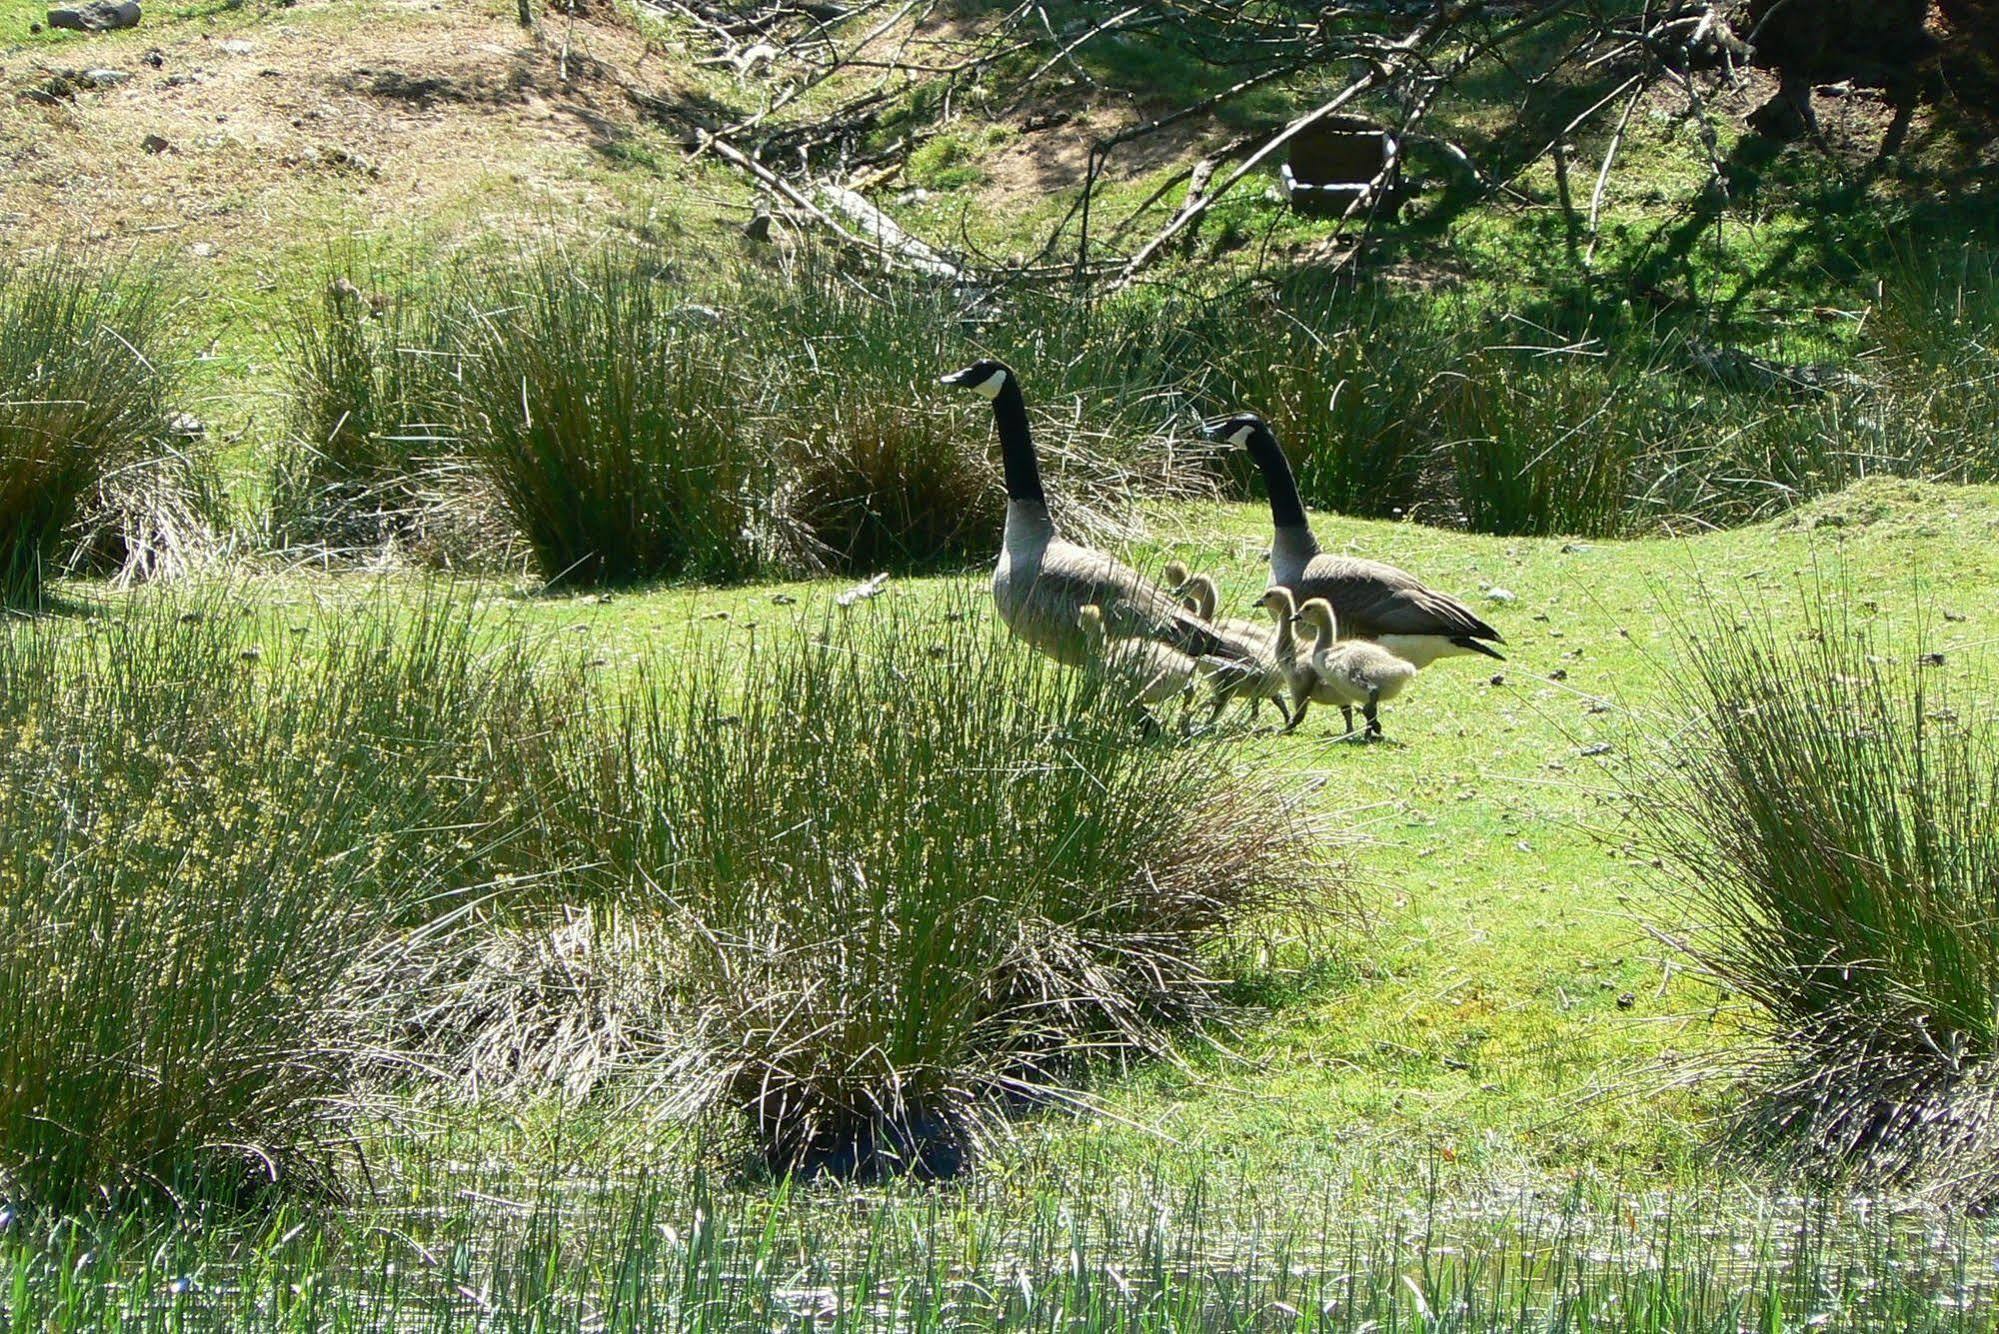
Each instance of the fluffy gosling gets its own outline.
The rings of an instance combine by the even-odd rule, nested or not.
[[[1260,718],[1260,705],[1266,698],[1275,702],[1288,725],[1292,713],[1284,702],[1290,684],[1271,630],[1252,621],[1217,617],[1219,594],[1214,580],[1206,573],[1187,575],[1185,565],[1175,562],[1166,568],[1170,580],[1177,566],[1182,577],[1169,584],[1176,596],[1181,596],[1197,616],[1255,650],[1248,663],[1227,663],[1209,674],[1213,701],[1208,720],[1211,724],[1229,700],[1249,700],[1252,720]]]
[[[1353,709],[1362,708],[1368,738],[1379,739],[1383,734],[1378,715],[1378,704],[1395,698],[1419,670],[1410,662],[1369,640],[1339,640],[1337,619],[1330,602],[1321,598],[1309,599],[1297,613],[1298,621],[1316,634],[1308,659],[1315,684],[1311,698],[1340,705],[1348,735],[1353,733]]]
[[[1184,703],[1190,700],[1198,669],[1195,660],[1173,648],[1153,640],[1107,637],[1101,606],[1091,603],[1080,608],[1076,617],[1091,657],[1101,663],[1104,671],[1132,688],[1131,702],[1142,709],[1178,698]]]

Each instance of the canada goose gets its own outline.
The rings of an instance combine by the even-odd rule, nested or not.
[[[1214,704],[1208,719],[1212,722],[1229,699],[1249,699],[1253,719],[1259,717],[1263,699],[1274,700],[1289,723],[1291,712],[1284,702],[1290,684],[1276,650],[1276,638],[1267,628],[1245,620],[1216,617],[1219,596],[1215,581],[1206,573],[1187,575],[1183,564],[1176,562],[1167,565],[1165,575],[1170,581],[1178,571],[1183,576],[1173,583],[1173,593],[1182,597],[1196,615],[1246,645],[1253,645],[1258,651],[1247,665],[1223,674],[1214,683]]]
[[[1353,734],[1353,708],[1361,707],[1366,723],[1366,736],[1378,738],[1383,735],[1378,716],[1378,705],[1397,696],[1419,668],[1378,644],[1363,640],[1339,640],[1336,615],[1330,603],[1324,598],[1311,598],[1297,612],[1297,621],[1316,632],[1308,660],[1315,685],[1310,698],[1337,703],[1341,707],[1347,734]],[[1300,702],[1297,713],[1301,718],[1305,707]]]
[[[1109,638],[1156,640],[1190,657],[1212,660],[1218,667],[1246,660],[1252,653],[1181,607],[1170,594],[1112,557],[1060,538],[1046,504],[1022,394],[1015,374],[999,361],[983,360],[940,379],[942,384],[970,389],[991,401],[1001,446],[1008,499],[1001,552],[994,571],[993,594],[1000,616],[1014,634],[1066,666],[1081,666],[1087,651],[1077,613],[1087,604],[1098,605]]]
[[[1090,654],[1100,662],[1106,672],[1131,686],[1135,692],[1129,702],[1142,707],[1191,696],[1197,668],[1193,659],[1152,639],[1108,638],[1101,608],[1096,604],[1086,604],[1077,612],[1077,622]]]
[[[1419,668],[1448,655],[1478,654],[1505,660],[1487,641],[1504,643],[1503,636],[1458,599],[1430,589],[1405,571],[1380,562],[1321,553],[1307,519],[1288,460],[1274,435],[1259,414],[1245,412],[1203,424],[1207,436],[1247,449],[1265,477],[1275,532],[1270,557],[1273,584],[1288,588],[1300,602],[1322,597],[1330,604],[1341,632],[1354,639],[1371,640]]]

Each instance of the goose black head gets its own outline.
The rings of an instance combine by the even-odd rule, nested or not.
[[[1014,375],[1005,364],[993,359],[983,359],[953,373],[940,377],[940,384],[953,387],[967,388],[990,400],[997,397]]]
[[[1207,439],[1228,444],[1237,448],[1247,447],[1251,440],[1267,429],[1261,416],[1254,412],[1242,412],[1208,419],[1202,423],[1202,434]]]

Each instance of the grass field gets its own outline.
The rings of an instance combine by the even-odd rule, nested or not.
[[[1736,1013],[1661,941],[1683,926],[1655,873],[1633,852],[1618,770],[1713,722],[1663,712],[1683,633],[1713,600],[1766,610],[1781,633],[1832,587],[1901,654],[1944,653],[1942,672],[1975,681],[1999,617],[1999,491],[1869,482],[1774,524],[1683,539],[1593,543],[1482,538],[1401,525],[1321,519],[1322,541],[1399,562],[1474,600],[1508,636],[1509,663],[1440,663],[1385,715],[1389,744],[1362,748],[1331,739],[1316,720],[1293,737],[1242,736],[1240,756],[1294,779],[1353,849],[1366,926],[1285,945],[1243,974],[1233,1031],[1162,1062],[1085,1069],[1081,1115],[1044,1110],[1001,1127],[967,1187],[773,1187],[702,1126],[649,1115],[644,1086],[613,1082],[580,1103],[546,1094],[488,1102],[392,1083],[340,1204],[295,1200],[270,1213],[154,1223],[146,1213],[72,1222],[14,1214],[3,1236],[14,1314],[46,1328],[87,1327],[117,1308],[146,1323],[222,1313],[247,1327],[376,1327],[391,1304],[424,1329],[492,1318],[507,1328],[704,1327],[745,1319],[948,1320],[1188,1328],[1435,1321],[1458,1305],[1460,1327],[1605,1328],[1789,1328],[1798,1311],[1856,1329],[1892,1310],[1945,1328],[1988,1266],[1979,1234],[1906,1202],[1885,1213],[1806,1203],[1716,1137],[1731,1090],[1717,1077],[1736,1038]],[[940,618],[980,576],[897,580],[882,597],[834,611],[835,582],[523,597],[511,584],[469,585],[488,635],[587,654],[610,685],[726,644],[810,634],[825,616]],[[1138,562],[1180,557],[1220,575],[1226,604],[1247,605],[1257,590],[1264,516],[1255,506],[1156,508]],[[370,577],[254,577],[221,593],[284,627],[421,602],[410,576]],[[105,591],[75,583],[60,590],[86,629]],[[1908,1268],[1872,1269],[1868,1252],[1906,1254]]]
[[[1193,248],[1121,296],[904,281],[782,219],[769,246],[741,235],[759,194],[673,116],[757,120],[776,146],[815,116],[880,92],[857,152],[913,146],[857,187],[912,229],[1000,264],[1039,249],[1066,266],[1088,146],[1225,77],[1184,42],[1114,32],[1079,49],[1055,119],[1007,82],[1053,55],[1037,42],[958,82],[852,67],[788,100],[803,64],[732,70],[700,18],[611,2],[553,6],[524,34],[511,4],[321,0],[149,4],[140,31],[89,38],[38,30],[42,3],[0,4],[0,517],[0,761],[0,1325],[8,1329],[1729,1331],[1999,1329],[1999,1236],[1990,1225],[1999,943],[1983,869],[1999,865],[1991,646],[1999,640],[1999,281],[1984,193],[1926,111],[1896,172],[1860,171],[1883,107],[1867,89],[1824,100],[1829,151],[1765,151],[1736,123],[1769,89],[1762,71],[1709,90],[1738,197],[1711,209],[1709,146],[1663,86],[1634,104],[1586,236],[1539,148],[1616,70],[1538,77],[1574,34],[1557,23],[1442,97],[1427,123],[1507,186],[1479,197],[1437,143],[1413,145],[1421,198],[1354,259],[1336,224],[1293,216],[1258,176],[1213,212]],[[1301,730],[1140,734],[1088,673],[1059,672],[1009,640],[986,589],[1000,510],[990,414],[933,381],[980,355],[1020,370],[1062,521],[1150,574],[1176,558],[1217,577],[1224,615],[1258,618],[1269,518],[1252,471],[1194,441],[1203,414],[1261,408],[1290,449],[1322,545],[1410,569],[1500,628],[1508,660],[1443,660],[1383,710],[1386,744],[1350,745],[1321,706]],[[1098,207],[1099,260],[1165,221],[1176,192],[1108,224],[1229,137],[1311,105],[1337,71],[1310,70],[1114,157]],[[1945,1160],[1902,1175],[1769,1133],[1796,1067],[1870,1135],[1899,1111]],[[897,10],[873,54],[948,65],[989,5]],[[1088,26],[1096,5],[1036,5],[1050,42]],[[1609,138],[1599,117],[1569,147],[1592,171]],[[1715,808],[1760,782],[1748,833]]]

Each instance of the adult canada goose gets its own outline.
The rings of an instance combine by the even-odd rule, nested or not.
[[[1298,622],[1316,633],[1308,658],[1315,686],[1310,698],[1324,700],[1328,696],[1341,707],[1347,734],[1353,734],[1353,708],[1361,707],[1366,723],[1366,736],[1378,738],[1383,735],[1378,716],[1378,704],[1395,698],[1419,670],[1416,666],[1379,645],[1365,640],[1339,640],[1336,614],[1325,598],[1311,598],[1297,611]],[[1301,720],[1305,706],[1300,703],[1296,712]]]
[[[1061,538],[1049,514],[1022,394],[1015,373],[998,361],[984,360],[942,378],[941,384],[970,389],[991,401],[1001,446],[1008,499],[1001,552],[994,571],[993,593],[1000,616],[1014,634],[1065,665],[1080,666],[1086,659],[1086,646],[1078,615],[1085,605],[1098,605],[1108,638],[1156,640],[1190,657],[1211,660],[1219,666],[1245,660],[1251,653],[1181,607],[1167,592],[1112,557]]]
[[[1253,719],[1259,717],[1263,699],[1275,701],[1289,723],[1291,711],[1284,703],[1290,683],[1277,652],[1275,635],[1265,627],[1246,620],[1217,617],[1219,594],[1213,578],[1204,573],[1187,575],[1184,563],[1172,562],[1164,572],[1174,591],[1198,616],[1245,645],[1254,645],[1257,652],[1247,665],[1222,675],[1214,683],[1214,704],[1208,719],[1212,722],[1229,699],[1249,699]]]
[[[1289,589],[1300,602],[1322,597],[1332,606],[1340,632],[1352,638],[1371,640],[1419,668],[1448,655],[1478,654],[1505,660],[1490,642],[1505,642],[1502,635],[1457,598],[1429,589],[1407,572],[1381,562],[1322,553],[1307,519],[1288,460],[1273,433],[1258,414],[1246,412],[1204,423],[1207,437],[1247,449],[1265,478],[1275,532],[1270,555],[1272,583]]]
[[[1088,603],[1077,611],[1078,625],[1090,654],[1101,663],[1105,672],[1128,685],[1134,693],[1128,702],[1142,707],[1175,699],[1185,700],[1191,695],[1197,668],[1193,659],[1154,640],[1108,638],[1100,606]]]

